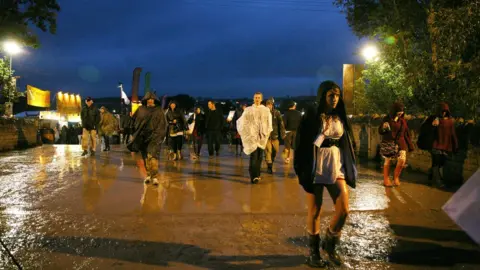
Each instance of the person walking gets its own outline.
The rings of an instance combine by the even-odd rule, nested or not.
[[[269,174],[273,174],[273,164],[275,160],[276,155],[279,151],[279,147],[280,145],[279,140],[280,136],[283,140],[285,137],[285,129],[282,116],[279,111],[274,108],[274,102],[273,98],[266,101],[266,106],[270,111],[272,115],[272,132],[271,132],[265,149],[265,153],[267,166],[267,171]]]
[[[349,194],[347,186],[355,188],[356,184],[357,172],[355,165],[354,143],[350,124],[347,117],[345,106],[340,88],[334,81],[325,81],[320,84],[317,94],[317,107],[310,108],[301,120],[296,139],[296,146],[294,156],[294,168],[300,184],[307,193],[307,230],[309,237],[309,255],[306,262],[310,267],[322,267],[326,265],[326,261],[320,256],[320,245],[330,261],[337,265],[342,265],[342,259],[336,249],[340,239],[341,233],[349,213]],[[329,193],[335,207],[335,213],[326,229],[323,241],[321,241],[320,215],[323,202],[323,195],[325,187]]]
[[[205,123],[207,135],[208,149],[210,159],[216,154],[216,156],[219,156],[221,137],[222,139],[222,130],[224,123],[224,119],[221,111],[217,109],[216,104],[212,101],[208,101],[208,107],[209,109],[206,115],[206,119]]]
[[[165,138],[167,127],[166,118],[160,102],[153,92],[149,92],[143,97],[142,104],[133,115],[133,135],[131,141],[126,147],[133,153],[140,152],[143,159],[138,159],[137,163],[146,175],[144,182],[146,184],[153,182],[154,185],[158,186],[159,182],[157,177],[158,173],[158,161],[161,149],[161,145]]]
[[[296,103],[292,101],[291,105],[287,111],[284,114],[283,118],[286,131],[286,136],[284,142],[285,147],[283,153],[283,157],[286,164],[289,164],[290,162],[292,151],[295,147],[294,143],[296,138],[296,134],[302,118],[302,114],[296,108]]]
[[[100,115],[98,110],[93,104],[93,100],[91,97],[87,97],[85,101],[86,105],[82,108],[81,115],[81,120],[83,129],[82,132],[82,147],[83,151],[82,156],[85,156],[89,154],[89,150],[91,156],[94,156],[96,148],[97,142],[96,138],[100,120]]]
[[[110,151],[110,139],[113,134],[117,129],[117,121],[115,117],[114,117],[112,113],[110,113],[106,107],[102,106],[100,110],[101,119],[99,125],[99,136],[102,136],[104,140],[105,147],[102,151]]]
[[[254,94],[254,104],[251,106],[246,108],[241,117],[237,121],[237,129],[242,139],[245,154],[250,155],[249,171],[251,183],[256,185],[261,179],[261,165],[264,153],[270,133],[272,132],[272,115],[267,107],[261,104],[263,99],[263,95],[260,91]]]
[[[450,111],[448,103],[444,102],[439,102],[436,113],[427,118],[426,121],[422,125],[417,144],[422,150],[430,151],[432,163],[429,175],[429,185],[435,185],[439,188],[445,187],[443,168],[448,160],[450,159],[453,153],[457,152],[458,148],[458,141],[455,129],[455,123]]]
[[[405,113],[404,110],[404,105],[400,102],[394,102],[388,115],[384,117],[382,123],[379,127],[379,134],[382,135],[382,139],[380,147],[380,153],[384,159],[384,166],[383,170],[384,176],[384,187],[400,186],[400,176],[406,162],[407,156],[407,151],[412,152],[414,148],[409,132],[408,124],[404,118]],[[390,178],[390,170],[391,162],[396,160],[397,162],[394,172],[393,184]]]
[[[171,160],[179,160],[183,159],[182,153],[183,141],[187,127],[184,115],[183,114],[180,109],[177,108],[177,101],[171,101],[168,106],[168,110],[166,114],[168,125],[169,123],[168,131],[170,150],[170,156]]]
[[[194,125],[192,133],[193,146],[194,152],[192,156],[192,159],[197,160],[200,156],[201,149],[203,142],[203,138],[205,131],[205,117],[203,113],[202,112],[200,107],[196,107],[194,114],[189,118],[188,123],[190,125]]]

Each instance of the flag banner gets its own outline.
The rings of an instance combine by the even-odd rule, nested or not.
[[[464,183],[462,187],[457,191],[443,207],[443,209],[452,220],[460,227],[476,242],[480,245],[480,169],[478,169],[476,173],[470,177],[468,181]]]
[[[77,94],[77,95],[66,93],[58,92],[56,97],[57,103],[57,112],[61,113],[62,114],[80,114],[82,107],[82,103],[81,96]]]
[[[42,90],[38,88],[34,87],[30,85],[27,85],[27,104],[31,106],[46,108],[50,108],[50,91]]]

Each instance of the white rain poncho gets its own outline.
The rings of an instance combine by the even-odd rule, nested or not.
[[[237,130],[241,137],[242,142],[244,151],[245,154],[249,155],[254,152],[258,148],[265,149],[269,136],[273,129],[272,126],[272,117],[271,113],[269,109],[263,105],[258,106],[254,105],[246,108],[241,117],[237,121]]]

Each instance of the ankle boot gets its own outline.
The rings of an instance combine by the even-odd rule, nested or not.
[[[384,164],[383,170],[384,182],[384,186],[387,187],[391,187],[393,186],[389,176],[390,172],[390,164]]]
[[[268,166],[267,172],[270,174],[273,174],[273,165],[274,164],[270,163],[266,165]]]
[[[396,167],[394,171],[394,186],[400,186],[400,180],[399,178],[404,167],[403,167],[405,163],[402,161],[397,161]]]
[[[321,240],[319,234],[313,235],[309,234],[309,254],[305,263],[309,266],[312,267],[317,268],[321,268],[326,266],[326,262],[321,258],[320,251],[320,244]]]
[[[336,251],[336,247],[339,243],[340,237],[339,233],[334,234],[329,230],[331,229],[327,228],[324,241],[322,243],[322,249],[328,254],[329,260],[338,266],[340,266],[343,262],[342,258],[341,257]]]

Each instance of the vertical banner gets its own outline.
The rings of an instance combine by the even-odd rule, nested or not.
[[[150,88],[151,72],[147,72],[145,75],[145,79],[144,94],[145,96],[149,91],[150,93],[151,88]]]
[[[133,72],[132,89],[131,93],[132,97],[132,103],[138,102],[139,101],[138,97],[139,89],[140,77],[142,70],[142,68],[138,67],[136,67]]]
[[[30,85],[27,85],[27,104],[31,106],[46,108],[50,108],[50,91],[41,90],[41,89],[34,87]]]

